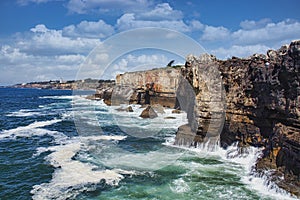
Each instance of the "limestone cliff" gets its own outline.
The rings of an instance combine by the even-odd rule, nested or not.
[[[166,107],[172,108],[176,108],[176,90],[177,90],[180,73],[180,69],[169,67],[164,67],[166,68],[161,68],[144,71],[128,72],[121,74],[117,75],[116,80],[116,84],[111,87],[100,87],[97,92],[96,96],[100,98],[104,99],[105,103],[110,105],[129,104],[135,103],[140,104],[159,104]]]
[[[266,169],[275,169],[276,175],[281,174],[284,178],[275,180],[278,185],[300,196],[300,185],[299,181],[300,171],[300,41],[295,41],[288,45],[284,46],[277,51],[269,50],[266,55],[254,55],[248,58],[242,59],[234,57],[224,61],[218,60],[213,56],[207,55],[203,55],[199,57],[188,56],[186,63],[181,72],[183,78],[189,82],[193,90],[194,94],[184,88],[179,86],[178,97],[181,98],[187,97],[191,103],[181,106],[188,112],[190,129],[194,134],[189,133],[187,134],[179,129],[176,139],[177,144],[184,141],[194,145],[198,142],[204,141],[207,136],[212,137],[216,137],[215,133],[220,133],[220,138],[221,146],[226,147],[235,142],[239,142],[240,146],[264,146],[264,156],[257,162],[257,169],[262,172]],[[225,119],[224,124],[222,119]],[[189,102],[186,100],[182,102]]]

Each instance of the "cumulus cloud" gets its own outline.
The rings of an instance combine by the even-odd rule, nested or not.
[[[139,15],[139,19],[144,20],[158,21],[161,20],[179,20],[183,18],[183,14],[182,12],[178,10],[174,10],[168,3],[164,3],[156,5],[154,9],[144,13],[140,13]]]
[[[63,36],[76,37],[95,38],[104,38],[109,36],[113,34],[114,32],[114,28],[113,26],[106,23],[102,20],[100,20],[96,22],[92,21],[83,21],[76,25],[70,25],[64,28],[63,28],[62,32]]]
[[[64,55],[48,56],[32,55],[22,52],[19,48],[8,45],[4,45],[0,47],[0,54],[1,72],[0,76],[1,84],[9,84],[26,82],[37,81],[43,81],[57,79],[61,78],[68,79],[74,79],[79,66],[81,62],[85,59],[85,55],[75,54],[66,54]]]
[[[199,30],[203,29],[204,25],[200,21],[196,20],[184,21],[184,17],[182,12],[178,10],[173,9],[168,3],[157,4],[154,9],[141,13],[137,12],[127,13],[123,14],[117,21],[117,23],[115,26],[118,31],[122,31],[131,29],[136,28],[149,27],[153,27],[166,28],[179,31],[180,32],[190,32],[195,30]]]
[[[125,14],[118,19],[117,22],[116,26],[119,31],[130,30],[128,29],[147,27],[151,27],[168,28],[174,30],[180,31],[182,32],[186,32],[190,31],[190,27],[182,20],[163,20],[159,21],[143,20],[138,19],[135,14],[131,13],[126,13],[128,14]]]
[[[79,53],[83,54],[87,53],[95,47],[101,43],[99,39],[94,39],[83,37],[72,38],[64,36],[62,30],[48,29],[44,24],[40,24],[30,29],[30,33],[25,36],[22,35],[18,40],[17,44],[18,48],[27,53],[31,54],[46,55],[50,55],[75,53]]]
[[[16,43],[7,44],[0,46],[0,67],[2,72],[0,76],[1,84],[10,84],[19,82],[42,81],[53,79],[58,79],[61,77],[65,79],[74,79],[80,65],[85,59],[87,54],[96,46],[101,43],[99,39],[81,38],[75,38],[67,37],[62,35],[62,30],[48,29],[43,23],[32,27],[28,33],[19,34]]]
[[[112,65],[108,67],[103,76],[110,79],[114,79],[116,75],[122,73],[130,71],[137,71],[150,69],[164,67],[164,64],[168,63],[170,59],[166,55],[160,54],[147,54],[137,55],[129,54],[125,56],[112,63]]]
[[[272,22],[271,19],[267,18],[265,18],[258,21],[250,20],[248,20],[242,21],[240,24],[241,28],[245,30],[249,30],[261,28],[265,27],[267,24]]]
[[[227,28],[220,26],[222,27],[205,26],[203,33],[201,37],[201,40],[206,41],[214,41],[219,40],[217,41],[223,40],[227,40],[230,36],[230,32]]]
[[[237,31],[232,33],[232,38],[235,43],[240,44],[247,44],[249,45],[254,44],[261,43],[265,44],[269,42],[281,41],[282,40],[287,39],[291,40],[300,38],[300,23],[296,21],[292,20],[287,20],[276,23],[268,23],[264,26],[260,28],[247,30],[243,29],[241,29]]]
[[[69,0],[68,4],[67,2],[67,7],[71,13],[83,14],[91,12],[106,12],[120,10],[123,12],[132,11],[145,10],[152,4],[151,1],[143,0],[125,0],[127,1],[121,0]]]
[[[251,21],[247,20],[240,23],[241,29],[235,31],[231,31],[224,27],[216,27],[205,25],[200,38],[200,42],[205,45],[210,49],[212,53],[217,55],[220,58],[225,58],[233,56],[247,57],[255,53],[266,53],[267,49],[271,48],[276,49],[282,45],[288,43],[293,40],[300,39],[300,23],[297,21],[288,19],[277,23],[272,22],[268,19],[263,19],[258,21]],[[212,46],[216,47],[212,50]]]
[[[199,30],[203,30],[205,27],[206,26],[199,21],[197,20],[191,20],[189,23],[190,29],[193,30],[197,30],[195,31]]]

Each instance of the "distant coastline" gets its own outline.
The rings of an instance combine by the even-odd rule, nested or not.
[[[92,79],[88,78],[88,79],[79,80],[75,80],[63,81],[57,80],[43,81],[37,82],[21,83],[13,85],[7,86],[1,86],[0,88],[24,88],[43,89],[54,89],[71,90],[75,90],[80,88],[80,90],[84,90],[97,89],[99,85],[100,84],[106,82],[116,82],[113,80],[104,80]]]

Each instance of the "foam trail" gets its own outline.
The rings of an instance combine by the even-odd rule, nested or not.
[[[10,113],[5,116],[12,117],[27,117],[36,115],[40,115],[42,113],[38,112],[33,111],[35,110],[25,109],[21,109],[21,110]]]
[[[94,136],[92,137],[86,137],[74,138],[71,140],[69,140],[67,144],[40,149],[39,152],[48,151],[54,151],[50,154],[46,158],[56,169],[52,177],[52,180],[48,183],[44,183],[40,185],[35,185],[31,191],[33,195],[32,199],[55,199],[62,200],[67,199],[74,198],[82,192],[86,191],[90,191],[94,190],[94,187],[90,187],[97,184],[104,179],[106,184],[114,186],[114,185],[118,185],[119,181],[124,178],[122,174],[129,174],[131,173],[121,170],[98,170],[96,166],[88,163],[84,163],[77,160],[71,159],[83,148],[85,148],[85,144],[84,141],[93,140],[120,140],[125,139],[125,137],[117,136]]]
[[[54,124],[62,121],[62,119],[52,119],[54,120],[42,121],[35,122],[26,126],[24,126],[18,127],[14,129],[6,130],[2,131],[2,133],[0,133],[0,139],[7,138],[7,137],[24,136],[29,136],[30,133],[32,134],[34,129],[40,128],[46,126]],[[29,134],[28,130],[30,130],[30,132]],[[47,131],[50,132],[52,131]],[[39,133],[38,135],[40,135]]]

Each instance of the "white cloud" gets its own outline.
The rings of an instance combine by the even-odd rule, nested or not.
[[[252,45],[242,46],[234,45],[228,48],[221,47],[210,51],[211,54],[215,55],[219,58],[222,59],[231,58],[232,56],[239,57],[243,58],[248,57],[256,53],[263,54],[265,54],[270,48],[270,47],[263,45],[258,44],[256,45]]]
[[[17,44],[20,49],[25,52],[30,54],[45,55],[68,54],[73,53],[77,53],[86,54],[90,51],[95,47],[101,43],[99,39],[80,38],[82,37],[73,38],[67,37],[62,35],[62,30],[48,29],[44,24],[40,24],[29,30],[31,31],[26,37],[22,35]]]
[[[150,1],[144,0],[125,0],[127,1],[121,0],[70,0],[67,4],[67,8],[68,8],[70,12],[74,13],[83,14],[93,12],[107,12],[115,10],[116,11],[120,11],[124,12],[131,11],[146,10],[152,3]]]
[[[156,21],[140,20],[136,18],[135,14],[131,13],[127,13],[120,17],[117,21],[117,25],[116,25],[119,31],[130,30],[128,29],[147,27],[151,27],[168,28],[174,30],[176,30],[182,32],[186,32],[190,31],[190,27],[181,20],[166,20]]]
[[[222,58],[233,57],[231,56],[245,57],[249,56],[255,53],[263,53],[265,54],[267,50],[271,48],[275,49],[280,48],[280,46],[289,42],[296,39],[300,39],[300,22],[293,20],[286,20],[276,23],[270,22],[270,19],[264,19],[257,21],[251,21],[247,20],[240,23],[241,29],[235,31],[231,31],[224,27],[215,27],[206,25],[200,38],[201,42],[207,45],[208,49],[211,49],[211,53],[216,54],[217,57]],[[214,47],[215,49],[211,48]]]
[[[249,30],[261,28],[265,27],[267,24],[272,22],[271,19],[265,18],[258,21],[250,20],[248,20],[242,21],[240,24],[241,28],[245,30]]]
[[[191,30],[203,30],[205,27],[206,26],[199,21],[197,20],[193,20],[189,22],[189,23]]]
[[[111,79],[116,77],[115,76],[118,74],[131,71],[138,71],[156,68],[164,67],[170,60],[167,56],[159,54],[149,54],[135,55],[129,54],[124,57],[119,59],[112,64],[105,72],[103,76],[103,77]]]
[[[182,12],[178,10],[173,9],[168,3],[164,3],[160,4],[157,4],[155,8],[151,10],[142,13],[138,12],[126,13],[121,16],[117,21],[117,23],[115,26],[117,30],[122,31],[136,28],[151,27],[166,28],[179,31],[180,32],[190,32],[196,30],[201,30],[205,27],[201,22],[197,20],[193,20],[186,22],[184,21],[184,17]]]
[[[87,54],[96,46],[101,43],[99,40],[86,38],[72,38],[63,36],[61,30],[48,29],[45,25],[40,24],[30,29],[30,32],[18,35],[18,41],[15,43],[0,46],[0,67],[2,72],[0,76],[1,84],[10,84],[20,82],[25,82],[55,79],[62,77],[65,79],[75,79],[75,76],[80,64],[85,60]]]
[[[71,54],[52,56],[29,55],[29,54],[23,52],[19,49],[15,47],[8,45],[3,45],[0,49],[0,54],[1,72],[0,76],[1,84],[9,84],[26,82],[58,79],[61,77],[65,79],[74,79],[79,66],[83,61],[86,57],[83,55],[75,54]]]
[[[263,44],[289,39],[289,40],[298,39],[300,38],[300,23],[296,21],[290,20],[286,20],[276,23],[267,23],[264,27],[256,29],[244,30],[246,29],[241,29],[237,31],[232,33],[232,40],[237,44],[249,44],[247,45],[254,44],[263,43]]]
[[[202,37],[201,35],[201,40],[206,41],[216,41],[227,40],[230,36],[230,32],[227,28],[220,26],[222,27],[205,26],[203,33]]]
[[[109,36],[113,34],[114,33],[114,29],[113,26],[110,25],[105,23],[103,20],[100,20],[96,22],[92,21],[83,21],[76,25],[70,25],[64,28],[62,32],[63,36],[75,37],[94,38],[104,38]]]
[[[183,14],[182,12],[178,10],[174,10],[168,3],[164,3],[156,5],[154,9],[144,13],[140,13],[139,15],[139,19],[142,20],[158,21],[161,20],[179,20],[183,18]]]

